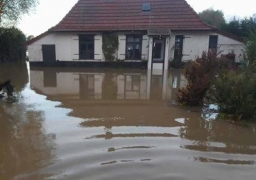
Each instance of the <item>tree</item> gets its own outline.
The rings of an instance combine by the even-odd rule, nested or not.
[[[198,14],[203,21],[208,24],[219,28],[224,24],[225,24],[225,20],[223,12],[220,10],[214,10],[211,8],[206,10],[205,10],[201,12]]]
[[[34,36],[33,35],[29,35],[26,40],[28,41],[34,38]]]
[[[230,33],[241,37],[246,38],[250,35],[250,33],[256,30],[256,22],[254,17],[252,16],[253,17],[246,18],[239,20],[234,17],[232,21],[228,22],[226,25],[222,26],[222,30],[223,30]]]
[[[242,33],[240,24],[241,24],[239,20],[237,20],[234,16],[233,20],[226,24],[222,26],[222,30],[226,31],[227,32],[241,37],[243,33]]]
[[[17,21],[23,13],[24,14],[29,13],[29,11],[31,11],[37,5],[39,0],[0,0],[0,23],[2,20],[13,21]]]
[[[246,37],[246,41],[245,56],[246,56],[245,59],[246,59],[249,66],[253,66],[255,69],[256,63],[256,31],[251,31],[248,37],[247,39]]]
[[[0,62],[12,62],[25,61],[26,53],[26,46],[25,44],[26,40],[26,36],[18,29],[13,27],[11,28],[1,28],[0,31],[0,40],[1,38],[0,45]]]

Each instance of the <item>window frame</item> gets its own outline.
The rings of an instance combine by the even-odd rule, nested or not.
[[[142,58],[142,35],[137,34],[137,35],[132,34],[128,34],[127,36],[126,34],[126,40],[125,55],[125,59],[128,60],[141,60]],[[132,53],[132,57],[135,57],[133,56],[137,53],[135,53],[136,45],[139,45],[140,52],[140,56],[137,58],[138,57],[132,58],[128,58],[128,45],[132,45],[133,47]],[[128,42],[128,38],[130,37],[133,37],[133,41],[132,42]],[[139,38],[139,42],[137,42],[136,43],[135,38]]]
[[[94,59],[95,49],[95,35],[88,35],[82,34],[80,35],[79,36],[79,60],[94,60],[95,58]],[[86,53],[82,54],[81,51],[81,47],[82,45],[86,45],[87,46],[86,50],[85,48],[85,52],[88,48],[89,47],[88,46],[92,45],[93,47],[92,53],[90,56],[90,53],[87,57]],[[85,40],[86,39],[88,40]]]
[[[215,52],[216,53],[217,53],[218,45],[219,36],[217,35],[209,35],[209,44],[208,49]],[[212,47],[210,46],[214,43],[211,43],[211,40],[214,40],[211,38],[216,38],[216,47]]]

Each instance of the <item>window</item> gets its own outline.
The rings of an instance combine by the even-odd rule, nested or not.
[[[209,50],[211,50],[217,52],[218,37],[217,35],[210,35],[209,38]]]
[[[92,35],[80,35],[79,38],[79,59],[94,59],[94,36]]]
[[[140,35],[127,35],[126,38],[126,59],[133,60],[141,60],[141,56],[142,42],[142,36]]]
[[[142,11],[150,11],[151,9],[151,7],[150,3],[143,3],[142,6]]]

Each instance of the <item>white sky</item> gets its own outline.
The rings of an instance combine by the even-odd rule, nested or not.
[[[36,8],[35,12],[32,12],[28,15],[24,15],[17,26],[27,35],[32,35],[36,36],[46,31],[53,26],[54,26],[65,16],[78,0],[40,0],[40,4]],[[239,17],[247,17],[251,16],[256,13],[256,0],[186,0],[192,7],[196,12],[200,12],[206,9],[211,8],[215,10],[222,10],[224,13],[226,19],[229,20],[234,16]]]

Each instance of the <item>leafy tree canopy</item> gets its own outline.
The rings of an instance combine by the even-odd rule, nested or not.
[[[233,34],[238,36],[246,38],[250,36],[251,32],[254,32],[256,29],[256,21],[255,17],[252,16],[252,17],[241,19],[239,19],[233,18],[233,20],[224,25],[223,25],[221,29],[225,31]]]
[[[40,0],[0,0],[0,22],[3,20],[12,21],[16,21],[22,16],[20,15],[28,13],[34,8],[35,8],[39,1]]]
[[[23,33],[23,32],[18,29],[14,27],[10,28],[0,28],[0,40],[1,38],[0,45],[0,63],[3,62],[24,62],[26,57],[26,47],[25,43],[26,41],[26,37]]]
[[[225,20],[223,12],[220,10],[215,10],[211,8],[209,9],[207,9],[203,11],[198,14],[203,21],[208,24],[219,28],[224,24],[225,24]]]

